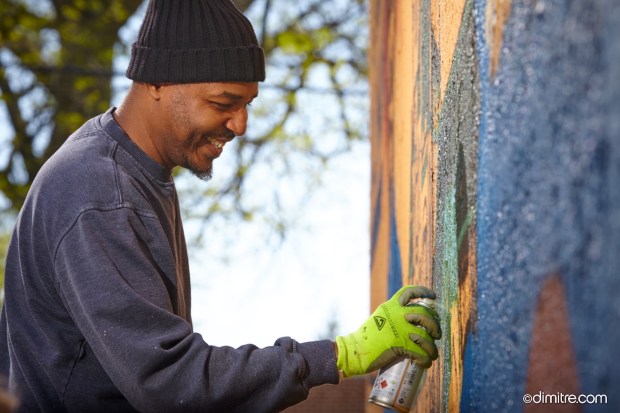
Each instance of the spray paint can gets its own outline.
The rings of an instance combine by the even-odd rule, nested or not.
[[[381,369],[376,378],[368,400],[369,402],[404,413],[409,413],[422,378],[426,369],[407,358],[401,357]],[[417,305],[421,305],[430,308],[434,308],[434,300],[429,298],[416,298],[409,303],[408,306]]]

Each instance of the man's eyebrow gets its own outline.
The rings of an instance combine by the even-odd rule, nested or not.
[[[244,99],[244,96],[235,94],[233,93],[224,91],[218,95],[215,96],[220,97],[231,99],[229,100],[239,101]],[[251,97],[251,101],[252,100],[258,96],[259,95],[255,95]]]

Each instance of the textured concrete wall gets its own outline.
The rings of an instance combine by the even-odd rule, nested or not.
[[[470,0],[371,1],[371,126],[372,154],[371,297],[373,309],[405,283],[430,285],[438,292],[445,334],[440,344],[440,359],[430,371],[415,406],[421,411],[620,411],[620,363],[615,359],[620,340],[620,173],[620,6],[617,1]],[[608,404],[525,404],[522,396],[541,394],[605,394]],[[381,411],[369,405],[367,412]]]

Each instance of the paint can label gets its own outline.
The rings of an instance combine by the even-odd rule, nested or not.
[[[369,397],[368,401],[375,404],[402,412],[408,412],[412,405],[425,369],[410,360],[405,358],[402,358],[383,368],[378,374]]]

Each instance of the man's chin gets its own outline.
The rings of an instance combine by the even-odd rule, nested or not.
[[[204,181],[208,181],[212,178],[213,172],[212,168],[207,169],[209,170],[203,171],[199,171],[191,169],[190,170],[194,176],[195,176]]]
[[[195,176],[204,181],[208,181],[212,178],[213,172],[213,168],[210,164],[210,166],[206,168],[199,168],[192,165],[188,162],[186,162],[186,164],[182,166],[188,170]]]

